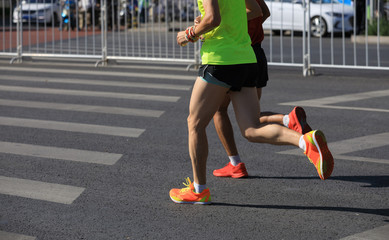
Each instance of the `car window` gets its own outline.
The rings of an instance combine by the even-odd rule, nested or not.
[[[55,0],[27,0],[24,2],[29,3],[54,3],[57,1]]]
[[[338,1],[334,0],[311,0],[312,3],[321,4],[319,3],[325,4],[334,3],[338,3]]]

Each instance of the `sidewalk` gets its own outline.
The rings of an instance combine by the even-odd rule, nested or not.
[[[23,29],[23,46],[27,46],[30,44],[48,43],[60,40],[65,40],[80,37],[88,36],[96,34],[101,34],[101,31],[96,27],[94,33],[92,28],[86,32],[85,30],[75,31],[60,31],[58,27],[55,28],[47,27],[42,26],[37,29],[33,29],[29,30],[27,29]],[[16,28],[0,28],[0,51],[4,51],[12,49],[17,47],[17,35]]]

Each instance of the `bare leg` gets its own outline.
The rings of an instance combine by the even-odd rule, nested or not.
[[[284,115],[283,114],[279,114],[271,112],[262,112],[260,116],[260,123],[276,123],[282,125],[283,125],[283,119]]]
[[[198,78],[197,78],[192,92],[189,109],[188,123],[189,151],[192,163],[194,181],[198,184],[202,185],[206,184],[206,163],[208,155],[208,145],[206,133],[206,128],[212,118],[219,107],[222,103],[227,93],[228,89],[220,86],[208,83]]]
[[[266,143],[277,145],[290,145],[299,146],[299,140],[302,135],[299,133],[277,124],[262,124],[258,121],[260,113],[260,109],[259,104],[257,100],[257,94],[254,88],[242,88],[241,92],[232,92],[230,95],[233,105],[237,121],[241,131],[242,135],[246,138],[251,142]]]
[[[276,123],[282,125],[283,125],[283,119],[284,115],[282,114],[275,113],[271,112],[261,112],[260,115],[260,123]],[[262,94],[262,88],[257,88],[257,92],[258,100],[260,101]]]
[[[230,156],[234,156],[238,155],[238,153],[234,137],[233,129],[227,112],[230,101],[230,98],[227,94],[222,104],[219,108],[217,112],[215,114],[213,118],[216,131],[229,157]]]
[[[238,155],[238,151],[235,143],[233,129],[228,114],[228,107],[231,100],[229,95],[226,95],[225,99],[215,114],[213,119],[214,121],[215,128],[224,148],[226,151],[228,156],[234,156]],[[284,114],[278,114],[270,112],[260,113],[260,123],[277,123],[283,126],[283,120]],[[259,103],[261,98],[262,92],[262,88],[257,88],[257,94]]]

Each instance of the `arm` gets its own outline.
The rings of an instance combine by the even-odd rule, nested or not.
[[[200,22],[200,23],[196,25],[195,32],[195,36],[200,36],[205,33],[208,32],[213,29],[220,25],[221,19],[219,7],[218,2],[218,0],[203,0],[203,5],[205,13],[205,14],[203,18]],[[186,45],[188,41],[185,38],[185,31],[182,31],[177,34],[177,43],[182,46]]]
[[[270,17],[270,11],[267,5],[264,0],[259,0],[259,4],[261,8],[263,13],[262,22],[262,23],[266,21],[265,20],[269,17]]]
[[[250,20],[259,17],[263,16],[262,10],[260,6],[256,1],[257,0],[245,0],[246,6],[247,20]]]

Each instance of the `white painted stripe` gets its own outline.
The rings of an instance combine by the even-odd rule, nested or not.
[[[37,181],[21,179],[2,176],[0,176],[0,194],[10,195],[40,200],[65,204],[71,204],[74,200],[78,198],[85,188],[71,186],[58,184],[48,183]]]
[[[188,72],[186,68],[188,64],[176,64],[176,63],[168,65],[157,65],[158,63],[150,65],[141,65],[137,64],[133,65],[127,61],[123,61],[117,60],[115,61],[119,63],[118,65],[113,64],[109,64],[109,68],[135,69],[136,70],[140,69],[153,70],[162,70],[175,71]],[[60,66],[61,68],[76,67],[89,67],[93,66],[96,62],[96,61],[83,62],[83,63],[79,62],[78,63],[76,59],[76,63],[66,62],[60,62],[52,61],[50,62],[50,66]],[[28,65],[44,65],[44,63],[42,62],[36,62],[30,61],[29,60]],[[0,59],[0,63],[1,62],[5,64],[9,64],[9,59],[4,60]],[[94,49],[92,48],[87,48],[92,50]],[[120,62],[124,62],[121,65]]]
[[[389,159],[365,158],[366,157],[350,156],[344,154],[360,151],[381,147],[389,145],[389,133],[380,133],[382,134],[377,134],[361,137],[339,141],[327,144],[335,160],[339,159],[344,160],[356,161],[376,163],[385,164],[389,164]],[[289,150],[277,152],[281,154],[298,155],[303,156],[302,149],[292,149],[294,150]]]
[[[93,97],[103,97],[119,99],[129,99],[147,101],[175,102],[177,102],[180,97],[170,96],[155,95],[137,94],[126,93],[112,92],[86,91],[82,90],[70,90],[50,88],[44,88],[24,87],[0,85],[0,91],[20,92],[35,93],[45,94],[64,95],[80,96]]]
[[[197,78],[195,75],[191,76],[180,75],[174,74],[161,74],[147,73],[125,72],[101,71],[96,69],[96,71],[84,70],[68,69],[55,69],[39,68],[17,67],[1,67],[0,65],[0,70],[7,71],[27,72],[36,73],[54,73],[59,75],[62,74],[87,75],[110,76],[114,77],[115,76],[127,77],[148,78],[174,80],[181,80],[193,81]]]
[[[4,117],[0,117],[0,125],[33,128],[44,129],[65,131],[86,133],[95,134],[109,135],[113,136],[132,137],[136,138],[140,136],[145,130],[144,129],[130,128],[119,127],[115,127],[100,125],[96,125],[76,123],[65,122],[53,121],[40,120],[34,119],[14,118]]]
[[[283,105],[296,106],[313,107],[330,109],[347,110],[363,111],[374,112],[389,112],[389,109],[368,108],[356,107],[341,106],[323,105],[314,105],[313,103],[297,102],[292,102],[289,104],[280,104]]]
[[[336,142],[329,145],[331,147],[331,151],[332,151],[337,154],[342,154],[371,149],[385,146],[389,145],[389,132],[385,132],[387,133],[383,133],[366,136],[349,139]]]
[[[54,159],[65,160],[98,164],[110,165],[114,165],[122,156],[122,154],[118,154],[112,153],[91,151],[65,148],[43,146],[26,144],[9,142],[4,142],[0,141],[0,153],[12,154],[35,157],[44,158]]]
[[[373,98],[384,97],[389,97],[389,90],[378,90],[380,91],[361,92],[363,93],[348,94],[328,97],[315,99],[306,100],[290,102],[280,103],[280,105],[297,106],[315,107],[332,109],[351,110],[368,111],[383,112],[389,112],[389,109],[367,108],[358,107],[340,106],[334,106],[334,104],[345,102],[359,101]]]
[[[165,111],[151,110],[140,109],[130,108],[125,108],[106,106],[85,105],[73,104],[55,103],[49,102],[27,101],[12,100],[4,99],[0,99],[0,105],[3,106],[21,107],[30,108],[48,109],[55,110],[71,111],[88,112],[109,114],[113,114],[133,116],[146,117],[154,117],[159,118]]]
[[[361,157],[353,156],[339,155],[337,154],[333,156],[335,159],[346,160],[352,161],[367,162],[374,163],[385,164],[389,164],[389,160],[383,159],[371,158]]]
[[[36,240],[36,237],[29,236],[20,234],[13,233],[2,231],[0,231],[0,239],[3,240]]]
[[[0,76],[0,80],[26,81],[31,82],[57,83],[71,84],[90,85],[106,86],[121,87],[142,88],[151,89],[182,90],[186,91],[191,89],[192,85],[185,85],[163,84],[153,83],[131,82],[113,81],[107,80],[103,80],[77,79],[64,78],[42,77],[21,76],[5,75]]]
[[[389,224],[379,227],[360,233],[350,236],[340,239],[341,240],[387,240],[389,235]]]

